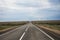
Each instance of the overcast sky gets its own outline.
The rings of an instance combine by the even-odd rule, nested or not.
[[[34,20],[60,20],[60,0],[0,0],[0,21],[20,21],[24,20],[22,21],[27,20],[31,20],[29,21]]]

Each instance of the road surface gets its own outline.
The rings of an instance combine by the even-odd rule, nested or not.
[[[29,23],[27,24],[13,30],[0,35],[0,40],[56,40],[43,31],[31,23]]]

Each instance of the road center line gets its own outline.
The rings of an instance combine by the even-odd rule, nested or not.
[[[25,33],[26,32],[24,32],[19,40],[22,40],[23,36],[24,38]]]
[[[29,27],[27,27],[25,31],[27,31]]]
[[[54,40],[52,37],[45,32],[34,25],[35,27],[43,33],[52,40]]]
[[[25,30],[25,32],[24,32],[19,40],[23,40],[22,39],[26,33],[26,31],[27,31],[29,27],[28,26]]]

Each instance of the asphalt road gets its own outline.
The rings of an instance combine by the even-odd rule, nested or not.
[[[31,23],[29,23],[27,24],[13,30],[0,35],[0,40],[56,40],[43,31]]]

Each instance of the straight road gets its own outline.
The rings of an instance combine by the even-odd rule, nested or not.
[[[0,35],[0,40],[56,40],[54,39],[46,33],[31,23],[28,24],[24,25],[11,31],[5,33]]]

